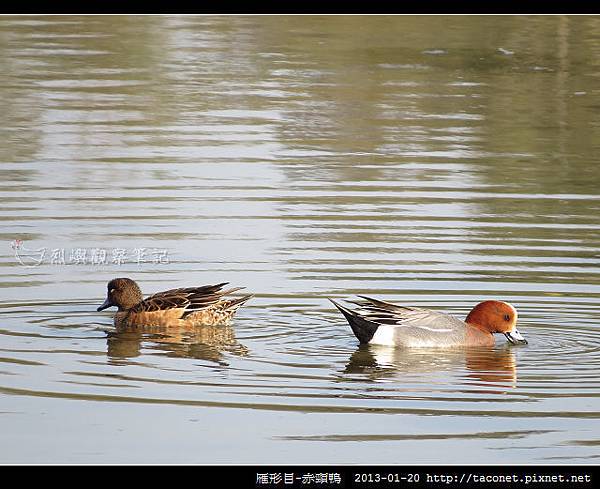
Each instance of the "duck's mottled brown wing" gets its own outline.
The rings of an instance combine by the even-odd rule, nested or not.
[[[209,307],[219,302],[226,295],[243,288],[241,287],[225,290],[222,288],[229,283],[222,283],[215,285],[209,285],[201,287],[196,287],[172,289],[152,295],[141,302],[131,310],[136,313],[162,311],[173,309],[182,309],[182,317],[192,313]]]

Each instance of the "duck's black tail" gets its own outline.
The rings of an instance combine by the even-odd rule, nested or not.
[[[373,337],[379,326],[377,323],[365,319],[357,314],[353,311],[337,303],[333,300],[329,299],[344,316],[345,316],[351,327],[353,332],[362,345],[368,343]]]

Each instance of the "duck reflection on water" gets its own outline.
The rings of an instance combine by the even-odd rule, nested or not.
[[[517,383],[517,369],[515,352],[509,347],[487,347],[443,350],[445,349],[404,349],[373,345],[361,345],[351,356],[344,370],[344,374],[358,374],[363,375],[374,381],[382,381],[402,378],[420,380],[426,375],[447,371],[465,371],[462,375],[464,384],[486,386],[495,386],[507,388],[515,388]]]
[[[113,359],[121,359],[132,358],[142,355],[142,349],[153,350],[160,354],[175,357],[193,358],[226,365],[225,353],[241,356],[247,355],[249,350],[237,341],[234,330],[231,326],[223,325],[214,326],[208,325],[183,328],[149,327],[138,327],[118,328],[117,330],[108,332],[107,341],[107,352],[109,357]]]

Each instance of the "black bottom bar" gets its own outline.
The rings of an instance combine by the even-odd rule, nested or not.
[[[137,466],[131,465],[111,466],[104,465],[66,466],[30,466],[3,466],[3,469],[15,468],[30,471],[37,468],[67,468],[72,477],[73,466],[90,471],[100,470],[104,478],[114,469],[135,472],[136,485],[155,480],[165,472],[177,471],[173,475],[180,481],[200,487],[222,487],[262,489],[311,489],[354,488],[358,489],[381,488],[483,488],[525,488],[529,489],[558,488],[570,489],[595,487],[595,481],[600,481],[597,465],[520,465],[489,466],[475,465],[470,466],[418,465],[379,466],[353,465],[273,465],[222,465],[218,466],[196,465],[145,465]]]

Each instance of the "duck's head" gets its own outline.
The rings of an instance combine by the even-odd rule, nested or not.
[[[110,307],[115,306],[121,311],[129,310],[143,300],[142,292],[136,282],[128,278],[115,278],[108,283],[107,288],[107,297],[103,304],[97,308],[97,311],[101,311]]]
[[[509,342],[513,344],[527,344],[527,340],[520,334],[516,327],[518,315],[516,309],[510,304],[505,302],[492,300],[482,302],[475,306],[466,318],[465,322],[473,325],[480,329],[493,333],[501,333],[505,335]]]

